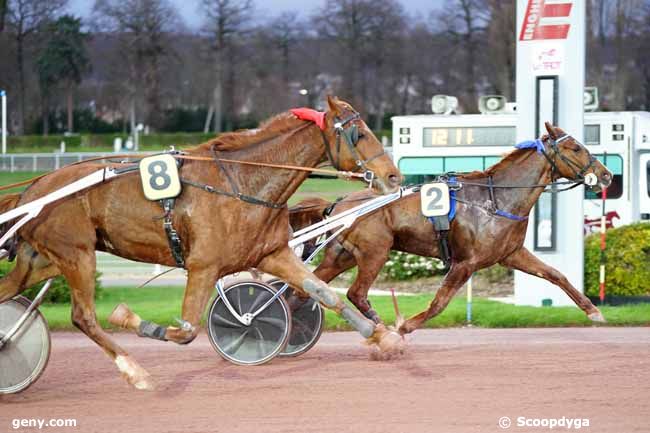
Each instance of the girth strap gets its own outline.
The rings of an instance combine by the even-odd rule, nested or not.
[[[175,201],[174,197],[161,200],[164,212],[163,222],[163,226],[167,235],[168,241],[172,255],[176,263],[179,268],[184,268],[185,264],[182,250],[181,241],[177,231],[174,229],[172,221],[172,213]]]

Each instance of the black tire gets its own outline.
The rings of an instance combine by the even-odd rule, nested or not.
[[[50,357],[51,343],[49,330],[47,322],[40,312],[36,309],[13,337],[0,350],[0,394],[11,394],[23,391],[37,381],[47,366]],[[0,337],[4,335],[9,331],[31,304],[30,300],[22,296],[19,296],[0,304]]]
[[[249,326],[244,325],[237,320],[228,309],[220,296],[217,296],[210,307],[208,317],[208,335],[214,349],[225,359],[235,364],[242,365],[259,365],[270,361],[284,349],[291,334],[291,311],[284,298],[280,296],[257,316],[253,320]],[[256,280],[249,280],[236,282],[224,288],[224,293],[236,311],[240,315],[254,312],[275,295],[276,291],[272,286]]]
[[[281,357],[295,357],[303,354],[310,350],[318,341],[323,331],[324,319],[324,312],[320,304],[311,298],[306,301],[302,301],[294,294],[293,289],[289,286],[283,295],[290,306],[295,303],[299,306],[292,310],[292,329],[287,346],[280,354]],[[266,282],[277,290],[284,286],[284,282],[278,279],[273,279]]]

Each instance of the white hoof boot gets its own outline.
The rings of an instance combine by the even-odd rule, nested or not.
[[[603,315],[600,311],[598,311],[588,315],[588,317],[592,322],[601,323],[605,323],[607,322]]]
[[[115,362],[118,368],[127,381],[137,389],[142,390],[154,390],[155,388],[154,384],[148,372],[145,370],[129,357],[120,355],[116,357]]]

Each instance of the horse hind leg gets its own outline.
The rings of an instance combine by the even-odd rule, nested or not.
[[[153,383],[148,372],[141,367],[137,362],[130,357],[128,353],[113,341],[97,322],[95,306],[95,278],[96,260],[94,251],[75,254],[74,260],[67,259],[66,264],[59,265],[71,289],[72,307],[71,319],[73,324],[104,350],[113,361],[128,383],[138,389],[147,390],[155,389]]]
[[[59,269],[44,257],[36,252],[29,244],[22,242],[18,248],[15,267],[6,275],[0,279],[0,303],[12,298],[28,288],[42,281],[56,276],[60,274]]]

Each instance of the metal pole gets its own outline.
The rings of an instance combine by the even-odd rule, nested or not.
[[[599,281],[599,294],[600,304],[603,304],[605,297],[605,276],[606,254],[605,256],[606,248],[606,210],[607,188],[602,188],[602,203],[601,226],[601,231],[600,235],[601,239],[600,246],[600,258]],[[605,152],[604,157],[604,163],[606,163],[607,155]]]
[[[467,282],[467,302],[466,317],[467,325],[470,326],[472,325],[472,278],[471,276]]]
[[[4,90],[0,90],[2,118],[1,124],[2,132],[2,154],[6,154],[7,129],[7,120],[6,93]]]

